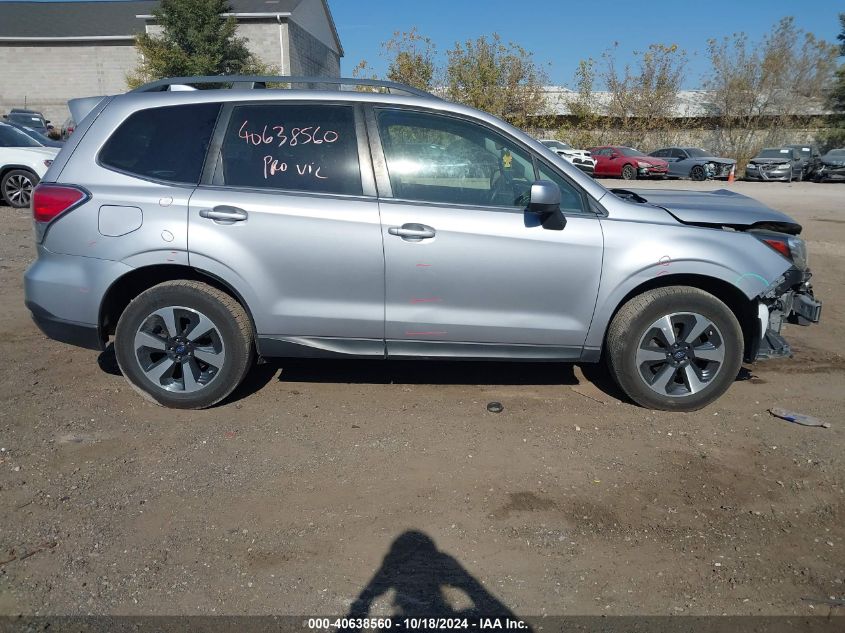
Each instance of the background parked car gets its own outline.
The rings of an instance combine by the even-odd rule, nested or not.
[[[689,178],[695,181],[701,181],[717,178],[727,178],[737,162],[733,159],[719,157],[704,149],[692,147],[670,147],[652,151],[649,156],[661,158],[668,162],[668,175],[672,177]]]
[[[802,161],[803,169],[803,174],[802,178],[808,180],[812,178],[821,165],[821,154],[816,145],[806,145],[795,144],[793,145],[786,145],[785,147],[798,150]]]
[[[64,142],[55,140],[41,133],[22,125],[17,124],[9,121],[0,122],[0,125],[7,125],[19,130],[34,140],[40,145],[46,147],[57,147],[59,148],[63,146]]]
[[[59,151],[58,148],[42,146],[23,132],[9,125],[0,124],[0,199],[14,208],[29,207],[32,191],[43,176]]]
[[[50,131],[53,127],[50,123],[50,121],[45,119],[41,113],[37,111],[17,108],[13,108],[3,118],[10,122],[19,124],[34,130],[48,137]]]
[[[542,139],[540,142],[576,167],[588,174],[593,175],[595,170],[596,160],[592,158],[589,151],[574,148],[567,143],[562,141],[551,139]]]
[[[804,167],[800,154],[797,150],[790,147],[764,148],[746,165],[745,177],[749,180],[769,181],[773,180],[790,182],[794,179],[799,181],[803,180]]]
[[[665,178],[668,172],[668,162],[662,159],[650,156],[634,148],[623,146],[602,146],[590,148],[591,156],[596,160],[595,175],[605,177],[620,177],[626,180],[652,177]]]
[[[816,182],[845,180],[845,148],[839,148],[837,149],[832,149],[824,155],[820,157],[820,166],[813,177]]]

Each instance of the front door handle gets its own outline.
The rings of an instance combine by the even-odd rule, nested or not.
[[[395,235],[401,237],[407,241],[418,241],[435,237],[436,233],[433,228],[422,224],[411,223],[404,224],[400,227],[394,226],[388,228],[388,234]]]
[[[232,223],[240,221],[245,221],[248,217],[247,212],[239,208],[225,205],[220,205],[210,209],[201,209],[198,216],[221,222],[228,223]]]

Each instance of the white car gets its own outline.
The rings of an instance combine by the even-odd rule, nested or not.
[[[40,144],[23,132],[7,124],[0,123],[0,202],[18,208],[29,207],[33,189],[44,175],[59,151],[59,148],[41,146]]]
[[[568,144],[564,142],[552,139],[541,139],[540,142],[572,164],[576,167],[592,176],[595,170],[596,160],[592,158],[590,152],[586,150],[575,149]]]

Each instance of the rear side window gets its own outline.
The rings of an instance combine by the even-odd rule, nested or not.
[[[149,179],[196,185],[199,181],[205,157],[220,107],[216,102],[153,108],[139,111],[134,113],[123,122],[106,142],[99,155],[99,163],[105,167]]]
[[[222,147],[221,163],[223,184],[227,186],[292,190],[319,193],[362,195],[362,188],[353,107],[340,105],[289,104],[239,105],[233,109]]]

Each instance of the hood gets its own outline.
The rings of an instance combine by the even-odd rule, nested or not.
[[[661,158],[645,155],[641,156],[637,156],[629,157],[637,161],[646,162],[656,166],[664,166],[668,167],[668,161]]]
[[[727,227],[739,230],[746,230],[752,228],[766,228],[796,235],[800,233],[802,228],[793,218],[767,206],[754,199],[725,189],[709,192],[678,190],[674,191],[658,189],[638,189],[632,193],[637,196],[636,201],[650,204],[665,209],[681,223],[702,226]]]
[[[791,162],[791,159],[787,158],[755,158],[749,161],[750,163],[763,165],[764,164],[787,164]]]
[[[41,156],[45,159],[54,159],[59,152],[60,148],[56,147],[51,147],[39,146],[37,147],[27,147],[7,148],[5,149],[12,150],[20,155],[30,155],[34,160]]]

